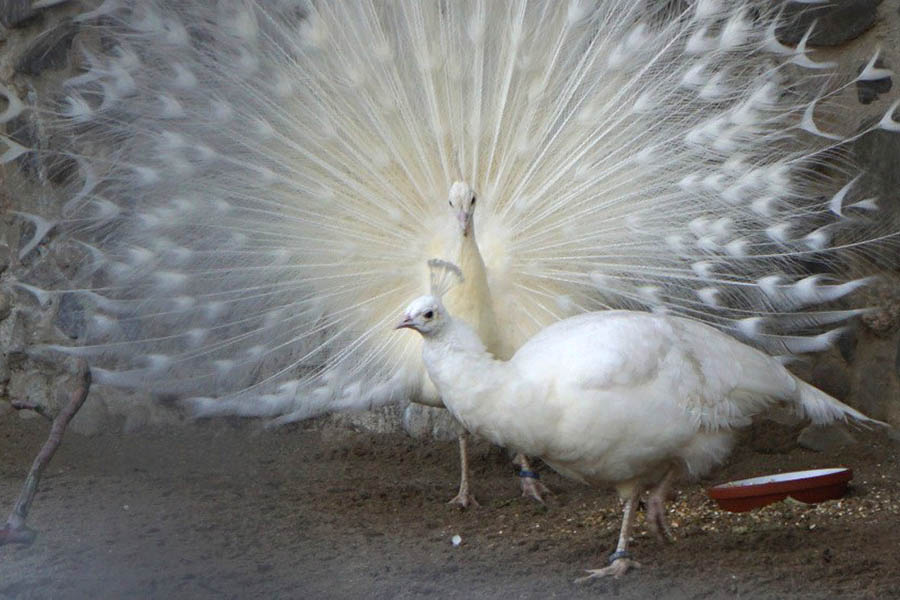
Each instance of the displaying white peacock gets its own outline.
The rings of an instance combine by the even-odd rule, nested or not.
[[[440,257],[460,264],[468,282],[446,299],[452,311],[471,321],[496,357],[506,357],[547,324],[582,312],[611,308],[649,309],[703,321],[779,355],[822,349],[835,339],[834,327],[859,311],[818,305],[839,299],[865,283],[842,274],[843,259],[879,237],[866,220],[876,203],[858,196],[853,171],[842,158],[843,134],[833,130],[831,99],[852,82],[837,82],[806,51],[806,36],[793,48],[777,40],[783,2],[611,0],[557,2],[224,0],[209,2],[107,0],[78,16],[84,69],[51,98],[28,106],[3,87],[8,103],[0,122],[10,122],[24,111],[39,111],[52,138],[71,141],[59,151],[78,166],[60,215],[17,214],[34,230],[20,257],[48,244],[80,253],[84,263],[74,284],[41,290],[20,272],[20,286],[46,301],[64,295],[89,317],[76,343],[50,349],[90,359],[94,382],[187,398],[199,415],[233,414],[273,418],[278,424],[339,410],[362,409],[409,399],[441,404],[421,364],[419,339],[389,333],[399,309],[428,287],[427,258]],[[4,164],[36,150],[5,137]],[[885,77],[873,59],[854,81]],[[897,131],[892,106],[876,127]],[[468,498],[464,467],[461,501]]]
[[[453,317],[440,300],[450,284],[464,278],[456,265],[430,260],[435,272],[433,292],[410,303],[398,327],[415,329],[424,337],[423,360],[448,409],[470,430],[495,443],[541,458],[561,474],[589,484],[614,484],[625,503],[623,522],[617,546],[605,568],[590,570],[588,577],[620,576],[637,565],[627,550],[638,502],[645,487],[653,487],[647,506],[647,522],[661,536],[668,532],[664,504],[672,484],[680,475],[702,476],[726,458],[734,444],[734,429],[750,424],[752,417],[779,403],[818,424],[848,419],[880,424],[796,377],[775,359],[702,323],[680,317],[622,310],[587,313],[552,324],[531,337],[507,362],[491,355],[476,332],[464,321]]]

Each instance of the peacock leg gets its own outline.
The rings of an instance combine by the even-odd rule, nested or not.
[[[665,515],[665,503],[670,497],[672,484],[676,475],[677,470],[673,467],[666,474],[662,480],[651,492],[648,499],[646,518],[648,525],[660,540],[665,540],[674,541],[674,536],[667,522]]]
[[[460,456],[461,475],[460,480],[460,485],[458,494],[447,503],[450,504],[455,504],[466,509],[469,505],[480,506],[469,488],[469,471],[467,449],[467,442],[468,434],[462,431],[458,437]]]
[[[519,453],[513,458],[513,463],[520,467],[519,474],[523,497],[530,497],[543,504],[545,502],[540,494],[548,494],[552,492],[543,484],[539,481],[539,475],[533,471],[527,458],[524,454]]]
[[[610,555],[609,560],[610,564],[606,567],[599,569],[586,570],[589,575],[576,579],[575,583],[582,583],[595,578],[611,576],[619,578],[632,568],[640,568],[641,564],[631,559],[630,555],[627,550],[639,499],[642,490],[639,485],[635,485],[625,503],[623,514],[623,519],[616,551]]]

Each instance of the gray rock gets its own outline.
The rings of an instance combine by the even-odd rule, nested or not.
[[[29,328],[27,324],[25,315],[20,311],[14,311],[4,323],[4,330],[8,324],[8,336],[4,340],[6,347],[4,348],[11,363],[21,360],[26,354],[26,350],[28,346]]]
[[[857,361],[853,374],[853,394],[852,405],[870,417],[881,420],[886,420],[897,414],[900,402],[900,380],[893,367],[896,363],[896,354],[898,350],[898,342],[896,338],[884,338],[868,333],[860,342]]]
[[[868,376],[862,378],[855,394],[856,406],[866,415],[879,420],[885,419],[890,411],[889,404],[897,402],[898,393],[900,393],[893,370],[885,370],[879,371],[875,370],[869,372]]]
[[[8,392],[8,387],[11,377],[11,370],[9,366],[9,362],[4,355],[0,352],[0,420],[4,415],[5,406],[12,410],[12,408],[9,402],[10,398]]]
[[[75,295],[71,293],[66,293],[61,296],[56,317],[54,323],[65,335],[74,340],[84,336],[86,324],[84,313],[84,307]]]
[[[867,105],[878,99],[879,94],[883,94],[889,92],[892,88],[892,77],[886,77],[881,79],[868,81],[857,81],[856,85],[858,97],[860,103]],[[875,63],[875,68],[890,68],[883,59],[879,58]],[[859,67],[857,72],[860,74],[867,64],[866,62]]]
[[[798,444],[803,447],[818,452],[824,452],[838,449],[856,443],[856,439],[845,429],[839,425],[832,425],[822,426],[810,425],[802,430],[797,439]]]
[[[21,173],[29,178],[32,182],[43,185],[45,178],[55,184],[60,185],[71,182],[78,170],[77,162],[72,158],[66,155],[60,136],[52,137],[47,141],[32,110],[25,113],[9,121],[6,125],[6,132],[8,136],[21,145],[32,150],[15,159],[14,163]]]
[[[802,39],[815,20],[816,24],[808,42],[809,46],[837,46],[854,39],[858,37],[873,27],[877,19],[877,8],[882,0],[842,0],[818,5],[811,5],[798,2],[787,3],[784,13],[785,24],[778,29],[776,33],[778,40],[787,45],[795,45]]]
[[[64,289],[69,286],[72,280],[65,275],[54,261],[47,258],[47,234],[30,252],[20,258],[20,263],[28,270],[27,282],[41,289]],[[24,219],[20,219],[21,227],[18,242],[19,252],[30,243],[35,232],[34,224]],[[36,304],[41,300],[31,293],[21,290],[17,296],[27,305]]]
[[[900,444],[900,429],[896,428],[890,428],[887,433],[888,437],[893,441]]]
[[[4,291],[0,290],[0,321],[5,320],[9,315],[12,309],[12,300],[10,295]]]
[[[327,423],[332,426],[371,433],[396,433],[402,431],[400,409],[394,405],[363,412],[352,412],[335,414],[328,417]]]
[[[419,404],[411,403],[406,406],[403,412],[402,419],[402,425],[407,434],[416,439],[422,439],[426,438],[430,435],[432,424],[431,411],[436,410]]]
[[[819,389],[840,400],[845,401],[850,394],[851,390],[850,377],[846,366],[840,359],[830,356],[824,356],[815,366],[812,371],[811,383]]]
[[[10,263],[11,254],[9,246],[0,242],[0,275],[9,267]]]
[[[843,359],[848,365],[853,363],[855,359],[858,336],[857,330],[858,322],[854,321],[844,334],[839,337],[836,346]]]
[[[457,439],[461,433],[465,431],[462,425],[451,415],[449,411],[441,409],[435,416],[434,423],[432,429],[432,438],[438,441],[452,441]]]
[[[785,407],[779,406],[774,406],[761,415],[761,418],[788,427],[794,427],[801,423],[803,420],[796,412]]]
[[[900,169],[896,168],[898,159],[900,159],[900,133],[893,132],[877,129],[862,136],[854,143],[853,150],[854,156],[859,164],[865,165],[867,173],[877,173],[879,180],[891,191],[896,192],[896,187],[890,187],[900,184]]]
[[[40,11],[31,7],[32,0],[0,0],[0,23],[7,28],[16,28],[28,25],[39,16]]]
[[[872,311],[861,316],[860,322],[863,326],[863,332],[872,333],[881,338],[888,338],[900,328],[900,286],[898,286],[897,277],[882,272],[880,280],[863,291],[860,296],[860,306],[873,307]],[[857,354],[863,349],[857,347]]]
[[[31,110],[11,120],[6,124],[6,133],[14,141],[26,148],[35,149],[39,148],[39,131]],[[20,172],[35,182],[40,183],[40,166],[38,153],[33,151],[24,153],[13,161]]]
[[[43,0],[41,8],[33,8],[38,0],[0,0],[0,24],[7,28],[15,28],[24,27],[30,25],[41,17],[41,11],[57,5],[67,4],[71,0]]]
[[[58,142],[58,138],[51,138],[47,149],[42,151],[40,159],[43,166],[45,175],[50,182],[57,185],[64,185],[73,181],[78,175],[78,166],[77,162],[63,151],[58,150],[63,146]]]
[[[64,18],[56,26],[37,37],[23,54],[16,62],[15,70],[22,74],[37,76],[46,70],[57,70],[66,66],[73,39],[78,29],[76,24],[69,18]]]
[[[888,231],[897,231],[900,227],[900,196],[896,193],[900,186],[900,171],[897,167],[900,162],[900,133],[878,129],[867,133],[853,143],[852,152],[855,163],[866,166],[855,198],[877,198],[880,210],[877,214],[878,222],[871,224],[874,235]],[[884,269],[894,271],[900,267],[900,251],[894,244],[883,244],[878,247],[878,252],[870,252],[866,255]],[[861,221],[860,227],[866,227]]]
[[[52,243],[52,250],[55,263],[63,277],[67,280],[72,280],[79,279],[86,272],[90,273],[94,272],[93,257],[85,248],[64,239],[59,243]]]
[[[410,403],[403,412],[402,424],[405,431],[412,437],[418,439],[427,439],[432,438],[441,441],[450,441],[456,439],[461,430],[459,425],[446,409],[436,408],[414,403]]]
[[[17,371],[13,373],[8,385],[8,393],[11,400],[38,405],[46,408],[55,415],[59,407],[53,397],[51,383],[46,375],[34,371],[24,372]],[[24,414],[30,411],[20,411]]]

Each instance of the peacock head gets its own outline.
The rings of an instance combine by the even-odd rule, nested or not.
[[[451,208],[458,220],[461,232],[464,238],[471,235],[473,231],[473,217],[477,198],[474,190],[465,182],[457,181],[451,186],[449,196],[449,204]]]
[[[426,337],[436,334],[443,326],[448,318],[448,313],[437,296],[427,295],[418,298],[407,306],[402,320],[394,329],[408,328],[416,330]]]

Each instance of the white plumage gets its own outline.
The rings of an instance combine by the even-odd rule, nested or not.
[[[702,323],[678,317],[631,311],[610,311],[582,314],[548,326],[522,345],[508,361],[498,360],[488,353],[475,331],[463,321],[452,317],[437,296],[423,296],[410,304],[400,325],[418,330],[424,337],[423,360],[447,407],[467,429],[493,442],[542,459],[561,474],[591,484],[612,483],[627,500],[622,532],[612,565],[592,572],[594,576],[621,575],[634,564],[625,553],[636,502],[644,488],[656,485],[647,520],[660,531],[666,528],[662,506],[667,488],[678,475],[702,476],[725,458],[733,446],[735,428],[748,425],[753,417],[779,401],[816,424],[848,418],[878,423],[795,377],[774,359]]]
[[[808,271],[842,269],[844,257],[878,238],[865,220],[876,204],[854,188],[830,100],[852,81],[823,85],[829,66],[776,40],[782,3],[704,0],[668,3],[649,0],[543,1],[383,1],[228,0],[204,2],[106,0],[77,19],[83,26],[83,72],[65,82],[58,100],[28,106],[2,87],[9,101],[0,123],[36,110],[51,138],[72,142],[60,151],[76,161],[79,172],[58,215],[19,215],[35,224],[22,258],[49,239],[84,258],[78,279],[68,287],[43,291],[21,272],[22,288],[46,300],[69,292],[89,318],[76,343],[51,348],[91,360],[94,382],[189,398],[198,414],[238,414],[292,421],[336,410],[361,409],[410,398],[440,404],[422,368],[418,340],[386,333],[403,302],[427,289],[426,259],[437,256],[462,265],[468,283],[446,299],[451,308],[472,322],[497,356],[509,356],[536,331],[564,317],[607,308],[652,309],[705,321],[779,354],[823,349],[835,336],[826,331],[859,311],[813,306],[845,296],[865,282]],[[448,210],[447,199],[478,197],[478,220],[467,236],[459,206]],[[34,150],[6,138],[2,163]],[[894,128],[890,110],[875,127]]]

